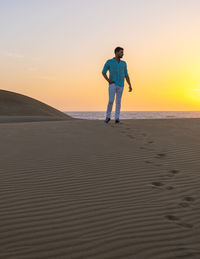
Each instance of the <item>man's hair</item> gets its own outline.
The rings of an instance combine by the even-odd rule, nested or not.
[[[115,54],[121,50],[123,50],[123,48],[121,47],[116,47],[114,51]]]

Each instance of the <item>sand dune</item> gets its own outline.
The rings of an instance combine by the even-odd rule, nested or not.
[[[76,120],[46,122],[1,124],[0,131],[0,163],[1,167],[0,180],[1,199],[0,204],[0,258],[18,258],[22,259],[37,258],[55,258],[126,259],[171,259],[184,258],[189,259],[200,258],[200,223],[199,219],[200,209],[199,199],[200,165],[199,157],[200,151],[200,119],[160,119],[138,120],[123,120],[123,124],[117,126],[112,122],[106,126],[102,121]]]
[[[37,100],[24,95],[4,90],[0,90],[0,121],[6,122],[13,121],[37,121],[44,120],[73,119],[71,116],[69,116],[62,112],[46,104]]]

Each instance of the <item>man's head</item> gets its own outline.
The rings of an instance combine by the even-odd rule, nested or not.
[[[114,51],[116,59],[117,58],[122,58],[124,54],[123,52],[123,48],[120,47],[116,47]]]

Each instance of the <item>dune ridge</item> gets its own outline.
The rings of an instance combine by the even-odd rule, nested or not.
[[[55,120],[62,119],[64,120],[69,119],[73,119],[72,117],[36,99],[17,93],[5,90],[0,90],[0,121],[4,122],[11,121],[28,121]]]

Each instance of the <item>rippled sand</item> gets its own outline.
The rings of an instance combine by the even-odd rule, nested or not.
[[[80,120],[25,122],[21,118],[20,122],[0,123],[0,258],[11,258],[27,259],[32,258],[69,258],[114,259],[118,258],[147,259],[200,258],[200,223],[199,219],[200,211],[200,158],[200,119],[166,119],[122,120],[123,124],[116,126],[112,120],[108,125],[99,120]]]

